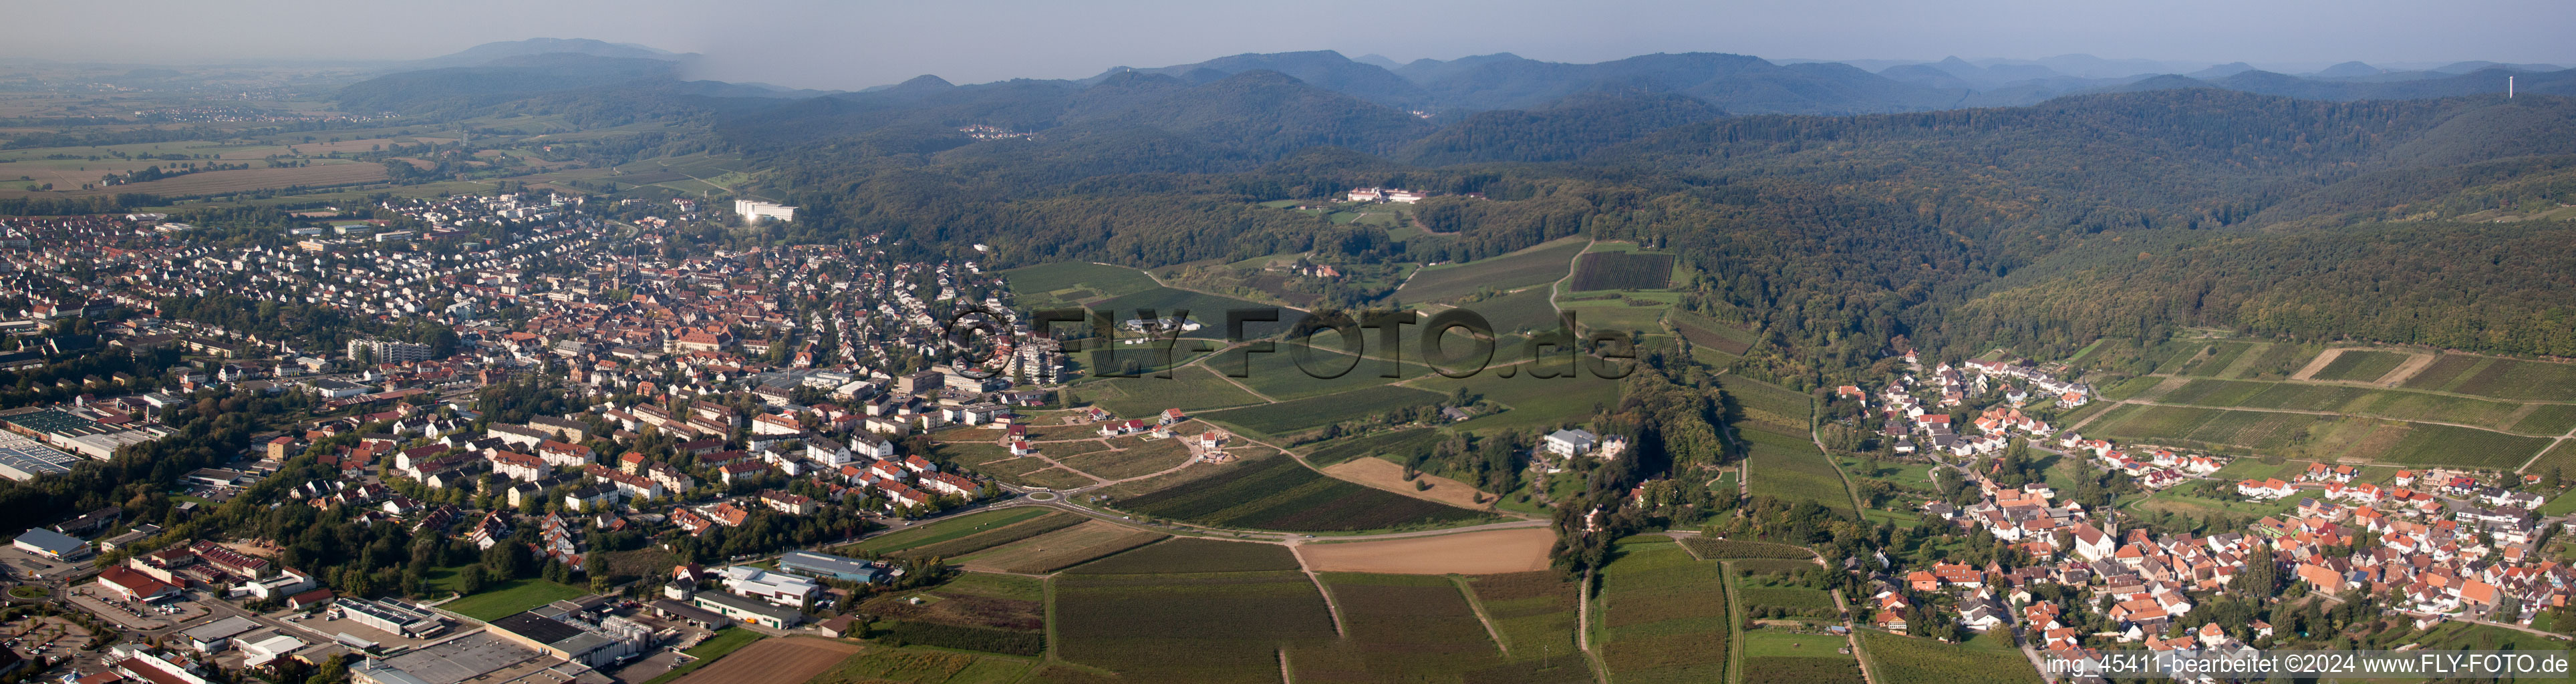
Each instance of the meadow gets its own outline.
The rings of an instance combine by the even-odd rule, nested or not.
[[[1768,496],[1789,502],[1812,501],[1849,517],[1856,517],[1850,492],[1836,467],[1807,440],[1747,430],[1743,435],[1750,444],[1750,493],[1754,496]]]

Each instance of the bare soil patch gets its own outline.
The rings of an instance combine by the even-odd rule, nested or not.
[[[1376,488],[1451,505],[1480,510],[1489,509],[1496,498],[1456,480],[1427,474],[1420,474],[1415,480],[1430,483],[1429,489],[1416,489],[1416,482],[1404,480],[1404,467],[1380,458],[1369,457],[1356,459],[1321,469],[1327,475]]]
[[[2429,353],[2419,353],[2411,356],[2397,367],[2377,380],[2375,384],[2391,387],[2397,387],[2434,363],[2438,355]]]
[[[1548,566],[1547,550],[1555,539],[1552,531],[1544,528],[1519,528],[1427,537],[1344,543],[1304,544],[1293,547],[1307,567],[1317,572],[1365,572],[1399,574],[1496,574],[1545,570]]]
[[[769,684],[779,682],[803,682],[821,674],[862,649],[860,644],[825,639],[788,637],[767,639],[751,644],[677,680],[674,684]]]
[[[2331,348],[2321,353],[2298,371],[2292,374],[2289,379],[2301,381],[2310,380],[2314,375],[2327,367],[2347,349]]]

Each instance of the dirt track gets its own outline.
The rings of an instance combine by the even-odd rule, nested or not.
[[[1555,539],[1553,531],[1545,528],[1518,528],[1429,537],[1346,543],[1303,544],[1293,547],[1307,567],[1318,572],[1371,572],[1397,574],[1493,574],[1542,570],[1548,567],[1547,550]]]

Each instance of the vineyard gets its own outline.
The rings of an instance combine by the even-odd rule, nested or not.
[[[1066,574],[1055,579],[1057,655],[1065,660],[1116,671],[1129,680],[1206,682],[1210,684],[1279,682],[1279,650],[1323,646],[1335,638],[1335,626],[1321,595],[1303,573],[1289,570],[1188,574]]]
[[[1454,523],[1482,518],[1484,514],[1329,478],[1283,456],[1270,456],[1244,461],[1218,474],[1120,501],[1119,506],[1148,515],[1207,525],[1295,531],[1350,531],[1389,528],[1401,525]]]
[[[1705,683],[1725,680],[1730,634],[1730,618],[1721,569],[1716,563],[1694,560],[1683,549],[1667,540],[1627,542],[1620,547],[1628,554],[1607,565],[1601,575],[1596,642],[1601,657],[1615,684]]]

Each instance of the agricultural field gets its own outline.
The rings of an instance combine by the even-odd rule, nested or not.
[[[1088,519],[1084,516],[1066,512],[1051,512],[1044,515],[986,529],[950,539],[914,546],[894,552],[906,557],[925,558],[953,558],[1082,524]]]
[[[1809,565],[1814,553],[1805,547],[1756,541],[1711,539],[1704,536],[1694,536],[1682,540],[1698,557],[1708,559],[1771,559],[1794,560]]]
[[[1336,624],[1316,586],[1304,573],[1292,570],[1190,573],[1186,574],[1064,574],[1054,580],[1056,656],[1067,661],[1112,670],[1131,680],[1275,684],[1281,678],[1280,650],[1306,650],[1326,645],[1336,638]]]
[[[1908,637],[1870,629],[1860,630],[1861,644],[1871,663],[1871,671],[1879,684],[2040,684],[2043,680],[2024,655],[2009,644],[1992,636],[1982,636],[1961,644],[1949,644],[1930,639]]]
[[[1584,667],[1576,655],[1575,630],[1577,623],[1577,585],[1552,570],[1516,573],[1471,576],[1464,579],[1471,596],[1500,636],[1500,644],[1504,651],[1517,659]]]
[[[879,616],[870,626],[871,632],[912,644],[1030,656],[1043,654],[1046,612],[1043,587],[1039,579],[967,572],[945,585],[929,589],[889,593],[860,606],[864,613]]]
[[[1288,658],[1300,672],[1365,674],[1373,681],[1462,681],[1466,673],[1504,666],[1503,654],[1457,585],[1447,577],[1322,572],[1317,578],[1326,585],[1328,598],[1338,607],[1344,630],[1342,639],[1325,646],[1293,651]]]
[[[1320,571],[1380,573],[1412,575],[1472,575],[1516,573],[1543,570],[1548,566],[1548,550],[1555,540],[1553,533],[1545,528],[1513,528],[1434,536],[1333,543],[1304,543],[1293,548],[1309,569]]]
[[[1151,309],[1157,317],[1170,317],[1183,310],[1188,311],[1190,320],[1198,321],[1203,327],[1200,334],[1219,335],[1225,334],[1226,312],[1233,309],[1258,308],[1267,309],[1272,307],[1245,300],[1159,286],[1138,292],[1082,303],[1087,308],[1112,315],[1122,320],[1140,316],[1143,310]],[[1290,320],[1280,323],[1253,322],[1246,325],[1245,339],[1265,337],[1284,331],[1295,318],[1292,311],[1281,317]]]
[[[1381,415],[1403,408],[1434,405],[1444,400],[1443,396],[1415,389],[1382,385],[1351,391],[1265,405],[1230,409],[1205,413],[1198,417],[1238,426],[1257,433],[1276,435],[1317,428],[1334,423]]]
[[[1724,681],[1729,657],[1730,619],[1722,571],[1718,563],[1695,560],[1678,545],[1661,538],[1642,538],[1619,545],[1624,554],[1601,571],[1594,643],[1613,684],[1696,683]]]
[[[1748,421],[1736,423],[1739,427],[1795,437],[1802,443],[1808,439],[1813,401],[1805,394],[1760,381],[1733,375],[1720,375],[1717,379],[1733,403]]]
[[[1798,617],[1831,618],[1839,614],[1831,595],[1822,590],[1798,584],[1790,580],[1791,574],[1757,573],[1739,573],[1736,599],[1742,604],[1748,615],[1757,618],[1785,618]],[[1816,569],[1812,566],[1800,570]]]
[[[827,671],[809,680],[805,684],[1009,684],[1023,680],[1034,664],[1027,660],[923,649],[897,649],[872,647],[843,660]],[[794,680],[780,679],[775,682],[790,682]]]
[[[1024,307],[1043,308],[1038,302],[1050,301],[1065,304],[1142,292],[1158,286],[1151,276],[1137,269],[1084,262],[1059,262],[1004,271],[997,274],[1004,276]]]
[[[1595,252],[1582,255],[1569,287],[1571,291],[1617,290],[1654,290],[1669,287],[1675,257],[1669,253],[1656,254],[1619,252]]]
[[[76,184],[69,189],[58,182],[56,191],[29,193],[21,190],[2,193],[11,196],[64,197],[84,197],[134,193],[141,193],[164,197],[189,197],[227,194],[270,189],[311,188],[381,182],[387,179],[384,166],[373,163],[316,163],[310,166],[283,168],[258,168],[199,172],[144,182],[100,186],[82,191]]]
[[[1142,546],[1166,538],[1165,534],[1132,528],[1101,520],[1089,520],[1080,524],[953,558],[969,570],[1030,574],[1045,574]]]
[[[893,553],[920,546],[937,543],[1003,527],[1049,514],[1050,509],[1026,507],[980,511],[925,525],[881,535],[841,548],[845,552],[873,555]]]
[[[1425,303],[1447,300],[1483,290],[1501,291],[1551,283],[1566,277],[1572,265],[1572,259],[1584,249],[1586,242],[1580,238],[1566,238],[1512,253],[1472,262],[1427,267],[1417,271],[1395,295],[1400,301]]]
[[[1192,458],[1188,438],[1152,439],[1140,435],[1111,439],[1108,443],[1117,448],[1064,455],[1050,455],[1063,465],[1105,480],[1123,479],[1145,475],[1181,466]],[[1205,425],[1185,422],[1175,427],[1177,435],[1195,435],[1205,430]]]
[[[1281,455],[1244,460],[1215,475],[1117,502],[1120,507],[1147,515],[1207,525],[1293,531],[1356,531],[1412,525],[1443,525],[1484,518],[1484,514],[1329,478]]]
[[[2288,343],[2259,343],[2256,348],[2240,358],[2232,368],[2222,373],[2220,377],[2232,379],[2255,379],[2276,380],[2288,378],[2303,368],[2305,364],[2319,352],[2319,347]]]
[[[676,680],[677,684],[761,684],[807,680],[824,673],[865,647],[855,643],[807,637],[788,637],[762,640],[739,649]]]
[[[1174,407],[1192,411],[1263,403],[1261,399],[1218,376],[1215,372],[1201,366],[1185,366],[1173,370],[1173,377],[1104,378],[1079,384],[1070,389],[1074,402],[1097,406],[1120,416],[1146,416]]]
[[[1798,633],[1766,629],[1744,633],[1739,638],[1744,642],[1744,679],[1749,682],[1789,684],[1858,684],[1864,680],[1855,655],[1839,652],[1849,647],[1849,642],[1842,636]]]
[[[1439,429],[1416,428],[1376,432],[1361,436],[1331,440],[1307,453],[1307,461],[1319,467],[1325,467],[1361,458],[1380,456],[1400,457],[1407,454],[1430,452],[1445,437]]]
[[[1811,501],[1850,517],[1857,516],[1849,490],[1833,463],[1804,438],[1795,438],[1747,430],[1743,436],[1751,443],[1749,465],[1753,473],[1750,479],[1750,493],[1754,496],[1768,496],[1789,502]]]
[[[2534,411],[2525,411],[2526,404],[2406,391],[2339,385],[2209,379],[2195,379],[2156,398],[2158,403],[2229,408],[2258,408],[2329,412],[2389,419],[2460,423],[2503,430],[2528,421],[2534,432],[2559,434],[2576,425],[2576,404],[2533,405]]]
[[[1182,537],[1144,547],[1073,568],[1066,574],[1157,574],[1231,573],[1288,570],[1297,570],[1301,567],[1295,555],[1286,547],[1273,544]]]
[[[2368,350],[2343,350],[2322,369],[2312,375],[2310,379],[2326,381],[2375,382],[2414,356],[2410,353]]]
[[[2158,368],[2158,372],[2179,375],[2214,377],[2229,369],[2243,355],[2253,347],[2253,343],[2237,342],[2206,342],[2180,345],[2174,356]]]
[[[1695,345],[1716,349],[1730,355],[1741,356],[1759,339],[1755,334],[1742,328],[1692,313],[1676,309],[1668,317],[1668,321],[1687,339]]]
[[[2458,393],[2512,400],[2576,402],[2576,364],[2512,359],[2472,355],[2444,354],[2403,383],[2405,388]]]
[[[1509,410],[1484,412],[1458,425],[1465,429],[1482,430],[1552,428],[1565,421],[1579,421],[1590,417],[1597,406],[1616,407],[1620,398],[1620,381],[1602,378],[1580,368],[1570,377],[1542,378],[1528,375],[1528,365],[1521,365],[1511,377],[1503,377],[1498,369],[1489,369],[1465,378],[1427,377],[1406,385],[1446,396],[1462,388],[1472,396],[1503,405]]]
[[[1297,342],[1282,343],[1274,352],[1253,353],[1244,348],[1225,351],[1211,358],[1205,365],[1216,372],[1241,375],[1236,380],[1272,399],[1288,401],[1376,387],[1405,378],[1415,378],[1430,374],[1430,368],[1422,365],[1420,356],[1407,351],[1396,371],[1402,378],[1383,378],[1385,358],[1362,358],[1342,353],[1338,334],[1327,332],[1313,338],[1311,351],[1301,363],[1294,349]]]
[[[1468,310],[1483,318],[1496,334],[1556,329],[1560,327],[1555,305],[1551,301],[1549,288],[1535,286],[1507,294],[1460,304],[1459,308]]]
[[[1671,302],[1639,296],[1626,296],[1614,299],[1575,301],[1559,300],[1560,308],[1574,315],[1579,326],[1586,331],[1625,331],[1640,332],[1647,336],[1664,334],[1663,315],[1672,308]]]

